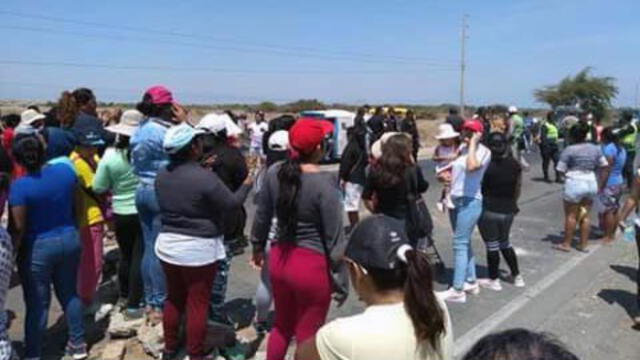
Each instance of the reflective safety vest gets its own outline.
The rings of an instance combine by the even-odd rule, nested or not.
[[[633,132],[624,136],[621,140],[621,142],[626,149],[634,149],[635,147],[636,140],[638,133],[638,128],[636,124],[632,123],[629,124],[633,127]]]
[[[545,121],[544,125],[546,129],[546,139],[555,141],[558,140],[559,136],[559,131],[556,125]]]

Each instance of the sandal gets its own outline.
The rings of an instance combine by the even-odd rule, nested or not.
[[[571,251],[571,248],[563,246],[564,245],[557,244],[552,246],[553,249],[564,252],[568,252],[567,253]]]

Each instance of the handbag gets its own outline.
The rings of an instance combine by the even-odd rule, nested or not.
[[[416,247],[419,240],[426,238],[430,245],[433,228],[433,222],[430,214],[422,196],[418,193],[417,186],[417,174],[415,168],[411,168],[406,177],[407,183],[407,193],[408,209],[406,221],[406,231],[412,246]]]

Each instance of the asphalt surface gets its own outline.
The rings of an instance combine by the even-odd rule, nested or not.
[[[583,359],[638,359],[640,352],[639,332],[631,328],[631,318],[636,312],[634,301],[637,258],[634,244],[625,243],[620,240],[611,246],[600,246],[594,235],[590,253],[584,254],[578,252],[564,253],[552,249],[551,244],[562,239],[563,218],[561,185],[542,183],[537,156],[531,153],[530,158],[533,163],[531,171],[524,173],[523,192],[519,205],[521,210],[514,223],[511,240],[519,257],[520,269],[527,284],[526,288],[516,288],[504,281],[501,293],[485,289],[477,296],[468,296],[466,304],[449,304],[449,311],[452,317],[457,356],[461,355],[480,337],[490,332],[507,328],[522,327],[554,333]],[[249,266],[249,248],[246,253],[233,259],[228,295],[229,310],[240,323],[247,323],[251,318],[253,309],[251,305],[260,273]],[[445,263],[445,270],[439,274],[436,285],[437,290],[446,290],[452,275],[452,235],[447,216],[438,212],[434,207],[442,187],[434,179],[433,163],[422,160],[421,165],[431,186],[425,197],[433,216],[435,228],[435,243]],[[19,343],[22,338],[22,325],[24,310],[20,287],[11,290],[7,300],[7,308],[15,312],[16,318],[10,330],[11,338]],[[329,317],[347,316],[361,311],[363,307],[353,292],[341,308],[332,307]],[[480,277],[487,277],[484,245],[476,230],[473,242]],[[59,320],[61,314],[58,305],[53,301],[50,326]],[[255,206],[250,198],[247,203],[249,229]],[[98,330],[92,337],[96,340],[102,339]],[[61,343],[57,337],[48,340],[55,344]],[[336,167],[327,166],[329,172]],[[507,270],[503,260],[502,269]]]

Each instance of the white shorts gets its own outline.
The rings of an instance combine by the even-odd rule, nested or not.
[[[345,185],[344,206],[346,212],[358,212],[360,208],[360,204],[364,187],[361,185],[349,182],[346,182]]]

